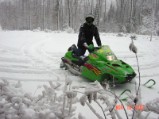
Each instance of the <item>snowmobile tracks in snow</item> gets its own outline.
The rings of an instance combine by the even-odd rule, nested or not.
[[[44,42],[43,40],[39,42],[28,42],[24,44],[20,50],[9,47],[2,46],[0,50],[1,55],[0,58],[0,78],[11,80],[16,80],[17,78],[23,80],[45,80],[49,80],[60,79],[60,74],[57,67],[53,66],[53,64],[58,64],[57,59],[56,57],[52,58],[47,58],[47,56],[45,52],[40,50]],[[46,62],[49,61],[50,63]],[[23,78],[26,77],[28,78]],[[44,59],[45,57],[45,61]]]
[[[32,63],[36,65],[34,66],[38,68],[39,66],[43,68],[42,69],[50,73],[48,75],[49,78],[52,77],[52,80],[57,80],[55,79],[59,80],[61,75],[61,73],[58,73],[58,71],[60,68],[56,65],[54,65],[58,63],[56,58],[55,60],[54,58],[54,61],[52,57],[47,55],[45,51],[43,49],[43,45],[48,41],[49,41],[49,39],[47,40],[43,40],[33,43],[32,45],[28,44],[29,45],[24,45],[22,49],[23,49],[23,51],[24,55],[28,56],[32,62]],[[59,59],[60,61],[60,58]]]

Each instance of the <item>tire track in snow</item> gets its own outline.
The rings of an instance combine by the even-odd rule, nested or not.
[[[146,58],[150,60],[149,62],[142,64],[140,64],[140,66],[142,70],[154,68],[159,67],[159,61],[155,60],[151,60],[151,56],[147,56],[147,54],[142,52],[140,53],[138,53],[138,57],[141,63],[141,60],[142,62],[141,58],[146,57],[145,60]],[[115,54],[118,54],[118,58],[121,59],[130,59],[128,60],[135,59],[136,61],[135,57],[136,58],[134,54],[133,53],[129,54],[127,53],[129,52],[118,52]],[[152,50],[151,54],[154,58],[157,53],[156,51],[154,55],[154,53]],[[138,66],[135,64],[131,66],[136,67]]]
[[[26,69],[16,68],[6,67],[8,68],[4,67],[0,67],[0,72],[14,73],[18,73],[29,74],[47,74],[48,72],[47,71],[39,70],[35,69],[37,70],[30,69]]]
[[[153,58],[152,59],[149,57],[155,57],[156,53],[156,51],[154,55],[154,52],[151,52],[151,55],[153,56],[149,56],[145,53],[142,52],[138,54],[139,62],[140,66],[141,74],[142,77],[146,77],[159,76],[159,61],[157,61],[157,60]],[[134,54],[131,55],[126,52],[118,52],[119,57],[118,58],[123,60],[123,61],[128,62],[124,60],[130,60],[129,61],[130,63],[130,61],[134,63],[131,65],[136,71],[137,74],[137,69],[136,58]],[[147,73],[149,69],[150,71],[152,68],[153,70],[156,69],[154,73],[153,72],[151,73]],[[142,63],[142,59],[144,61],[145,60],[149,60],[143,64],[140,63]],[[121,54],[125,56],[123,56],[119,55]],[[145,58],[143,59],[141,58]]]
[[[46,41],[46,40],[41,41],[41,43],[40,43],[34,47],[33,46],[34,51],[36,51],[39,56],[42,57],[43,57],[42,63],[43,62],[45,67],[52,73],[54,73],[57,77],[58,80],[62,78],[59,78],[63,76],[62,75],[60,71],[60,73],[56,72],[60,69],[60,66],[59,67],[61,58],[62,57],[51,57],[51,56],[46,54],[46,53],[43,49],[44,44],[46,43],[52,39],[48,39],[47,42]],[[54,55],[54,54],[55,53],[51,54]],[[65,73],[64,71],[63,74]],[[57,65],[58,63],[59,65]],[[61,71],[63,70],[59,70]],[[58,70],[55,70],[56,69]]]
[[[30,67],[28,67],[29,65],[27,64],[30,64],[29,60],[27,58],[20,56],[22,55],[20,50],[15,49],[7,46],[1,45],[0,44],[1,49],[0,52],[1,50],[0,63],[0,74],[3,75],[3,73],[8,73],[9,76],[9,73],[32,73],[32,71],[29,71],[28,68]],[[42,73],[40,72],[36,72],[34,69],[30,69],[33,70],[34,74],[35,72],[38,73]]]
[[[37,49],[36,49],[37,53],[39,53],[42,57],[45,57],[47,59],[47,61],[49,61],[50,62],[50,65],[52,63],[52,66],[55,66],[56,67],[59,68],[59,66],[57,67],[57,65],[54,64],[59,64],[60,65],[61,58],[62,56],[58,53],[58,55],[56,53],[50,53],[50,54],[46,53],[46,51],[43,49],[44,44],[39,45],[39,47],[37,47]],[[55,54],[56,54],[56,55]],[[53,63],[52,62],[53,62]]]
[[[21,53],[18,49],[4,45],[0,44],[0,53],[4,54],[2,53],[4,53],[18,55],[16,56],[21,55]]]
[[[21,51],[17,50],[18,53],[13,52],[15,53],[14,54],[11,52],[10,52],[12,49],[13,48],[9,49],[9,47],[6,47],[6,49],[3,45],[4,50],[2,48],[1,51],[5,51],[6,52],[1,53],[0,60],[0,72],[2,76],[4,72],[5,73],[8,73],[9,76],[9,73],[25,74],[44,74],[48,73],[47,71],[43,70],[43,71],[39,69],[31,67],[30,62],[27,58],[28,57],[22,57],[21,55],[17,55],[17,54],[21,54]]]
[[[156,61],[149,61],[152,63],[148,63],[150,62],[144,64],[140,64],[140,68],[143,70],[155,68],[159,67],[159,61],[155,60]],[[135,59],[136,61],[136,58],[134,54],[131,55],[126,52],[117,52],[118,56],[118,59],[123,59],[123,61],[127,59],[130,60]],[[147,55],[144,53],[139,53],[138,56],[139,59],[144,57]],[[137,67],[137,66],[138,65],[134,64],[130,66]]]
[[[33,80],[35,77],[39,77],[37,78],[38,80],[40,76],[43,75],[49,74],[49,72],[45,70],[41,67],[36,68],[33,66],[32,65],[28,57],[22,54],[23,52],[20,50],[12,48],[13,47],[5,46],[3,45],[0,50],[1,54],[0,59],[0,78],[3,78],[8,79],[12,78],[16,80],[19,76],[19,79],[21,79],[25,76],[26,77],[31,77],[31,75]],[[43,77],[46,78],[46,77],[47,76]],[[39,76],[36,76],[37,75]]]
[[[49,61],[46,57],[46,56],[41,53],[38,49],[39,47],[41,50],[42,44],[43,44],[49,40],[44,39],[46,40],[41,40],[37,42],[26,44],[22,47],[22,50],[25,56],[29,57],[30,59],[33,63],[34,65],[35,63],[35,67],[39,68],[37,67],[42,66],[44,70],[49,72],[49,76],[52,77],[56,77],[56,78],[59,82],[60,76],[60,74],[58,74],[54,71],[56,70],[54,69],[59,70],[53,67],[53,66],[54,62],[53,61],[49,62]],[[54,66],[58,66],[56,65],[54,65]]]
[[[29,61],[25,59],[12,58],[6,57],[0,57],[0,62],[6,62],[19,63],[29,63]]]

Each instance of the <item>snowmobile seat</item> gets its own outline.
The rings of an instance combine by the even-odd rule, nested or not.
[[[77,48],[75,44],[72,45],[72,46],[68,48],[68,51],[72,51],[73,52],[72,55],[74,58],[78,59],[78,61],[72,61],[73,63],[79,66],[84,65],[84,64],[88,59],[88,57],[82,56],[80,56]]]
[[[72,45],[72,46],[68,48],[68,51],[72,51],[74,57],[77,58],[75,57],[80,57],[81,56],[79,51],[75,44]]]

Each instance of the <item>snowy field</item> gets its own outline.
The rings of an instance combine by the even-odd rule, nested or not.
[[[53,119],[59,117],[60,113],[55,113],[58,107],[63,104],[63,101],[59,102],[55,107],[56,102],[52,103],[48,103],[47,97],[40,97],[46,99],[38,99],[44,101],[37,105],[31,101],[38,97],[46,92],[48,93],[49,87],[50,85],[54,89],[58,89],[56,92],[52,91],[50,95],[57,94],[56,98],[62,99],[57,95],[62,95],[63,91],[67,89],[65,85],[66,81],[64,80],[69,79],[69,84],[71,81],[71,85],[68,91],[72,90],[71,86],[72,87],[86,87],[90,88],[94,86],[85,79],[78,76],[74,76],[67,71],[59,68],[61,60],[68,48],[70,46],[77,43],[78,34],[73,33],[61,32],[20,31],[0,31],[0,85],[1,89],[0,106],[0,119],[26,119],[30,118],[35,119]],[[148,102],[154,99],[159,98],[159,59],[159,38],[154,36],[150,43],[150,36],[145,36],[137,35],[137,40],[133,41],[138,49],[138,54],[141,73],[141,89],[142,105],[144,105]],[[119,59],[121,59],[131,65],[134,69],[137,74],[137,65],[135,55],[134,53],[130,52],[129,47],[130,42],[131,44],[130,34],[123,34],[121,37],[117,34],[112,34],[100,33],[102,44],[109,45]],[[81,94],[77,92],[77,102],[73,106],[77,109],[74,111],[75,115],[69,118],[90,119],[98,119],[96,115],[90,111],[90,109],[86,106],[81,106],[78,102],[78,98],[80,98]],[[133,82],[138,81],[138,75],[132,82],[133,83],[124,84],[111,89],[113,91],[118,95],[126,89],[130,89],[134,95],[135,85]],[[12,101],[9,103],[4,99],[2,95],[5,91],[5,88],[3,92],[3,86],[7,88],[6,91],[14,94],[10,97]],[[156,81],[156,85],[150,89],[142,85],[150,79],[154,79]],[[98,114],[104,119],[104,117],[100,108],[92,102],[92,106],[96,109]],[[152,112],[147,119],[158,119],[159,115]],[[24,102],[25,94],[29,101],[26,101],[28,106],[18,106]],[[80,92],[84,92],[84,88],[77,88],[76,91]],[[122,119],[126,119],[123,110],[119,110],[122,114]],[[17,112],[16,110],[20,109],[21,107],[24,110]],[[15,102],[12,107],[11,102]],[[69,111],[65,111],[65,115],[68,112],[69,115]],[[15,100],[11,97],[15,97]],[[47,104],[44,106],[45,102]],[[42,105],[41,107],[38,105]],[[23,90],[22,92],[21,87]]]

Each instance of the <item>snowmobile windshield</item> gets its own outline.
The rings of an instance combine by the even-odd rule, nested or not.
[[[106,55],[107,60],[111,61],[116,60],[117,60],[116,56],[112,55],[108,55],[107,57]]]

